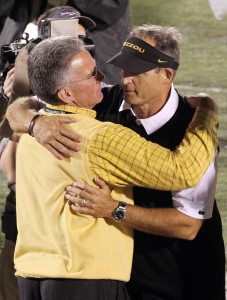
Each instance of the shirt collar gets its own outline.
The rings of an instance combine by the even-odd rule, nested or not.
[[[156,131],[160,128],[166,123],[170,120],[176,111],[179,103],[179,98],[177,93],[172,83],[169,99],[168,100],[161,110],[157,113],[156,114],[144,119],[137,119],[135,123],[143,125],[144,128],[147,134],[151,134]],[[132,114],[135,115],[130,104],[126,103],[124,99],[119,109],[119,111],[130,109]]]
[[[50,109],[50,114],[51,112],[51,111],[56,114],[62,114],[66,113],[79,114],[88,116],[92,118],[95,118],[96,116],[96,112],[93,110],[85,108],[77,107],[78,106],[64,105],[54,105],[46,104],[47,109]]]

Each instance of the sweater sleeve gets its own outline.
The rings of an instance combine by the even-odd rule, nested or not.
[[[89,148],[90,168],[94,175],[99,177],[112,185],[122,186],[133,185],[146,187],[161,190],[178,190],[197,185],[206,171],[214,157],[217,146],[217,128],[218,121],[217,114],[205,107],[199,107],[196,112],[192,120],[180,145],[173,151],[171,151],[157,144],[147,141],[129,129],[116,124],[111,125],[94,135]]]

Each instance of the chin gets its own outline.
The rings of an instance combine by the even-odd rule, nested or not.
[[[97,99],[96,99],[91,107],[92,108],[101,102],[103,98],[103,93],[101,97],[97,97]]]
[[[98,101],[97,100],[95,105],[101,102],[103,98],[100,98]]]
[[[138,102],[136,101],[136,97],[133,96],[135,95],[130,94],[132,95],[125,95],[124,99],[126,103],[131,104]]]
[[[100,90],[100,92],[97,98],[99,99],[98,102],[98,103],[102,101],[103,99],[103,94]]]

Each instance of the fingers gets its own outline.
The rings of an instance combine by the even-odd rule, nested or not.
[[[78,207],[82,207],[82,208],[86,207],[87,208],[91,208],[91,202],[87,199],[79,197],[77,197],[71,194],[66,194],[65,198],[71,202],[70,204],[76,205]]]
[[[15,71],[15,67],[14,67],[10,69],[7,73],[6,79],[7,78],[11,77],[11,75],[13,75]]]
[[[97,194],[98,189],[90,186],[88,184],[82,183],[72,183],[78,186],[76,187],[71,185],[66,188],[67,192],[65,198],[70,201],[70,205],[73,211],[77,212],[82,213],[88,214],[93,216],[97,216],[97,211],[93,210],[96,203],[97,203],[97,199],[98,193]]]
[[[99,178],[94,178],[93,180],[96,185],[100,187],[98,188],[105,189],[103,188],[108,188],[108,184],[107,186],[106,182]]]
[[[86,200],[84,199],[82,199],[80,203],[81,208],[82,207],[85,207],[86,205]]]
[[[112,212],[116,207],[116,201],[112,199],[110,191],[108,187],[103,180],[97,180],[100,186],[105,187],[103,188],[90,186],[89,184],[79,182],[75,182],[71,185],[66,188],[67,192],[65,198],[70,201],[70,205],[73,211],[90,215],[97,218],[112,218]]]
[[[58,159],[61,160],[68,157],[69,158],[74,156],[75,154],[74,150],[75,151],[79,151],[80,150],[79,146],[74,148],[73,150],[68,149],[63,143],[58,141],[59,140],[52,140],[48,142],[47,143],[42,141],[41,144],[50,152]],[[36,135],[36,139],[39,141],[40,141],[40,137],[39,139]]]
[[[70,201],[69,203],[72,210],[77,213],[89,215],[96,217],[95,213],[96,212],[92,210],[91,202],[87,199],[79,197],[80,196],[75,196],[71,194],[67,193],[65,197],[66,197],[66,199]]]
[[[67,192],[68,192],[75,197],[77,197],[84,198],[88,200],[93,204],[97,202],[101,202],[101,200],[105,201],[111,198],[111,195],[110,190],[107,184],[102,180],[97,178],[93,181],[97,183],[98,187],[94,187],[86,183],[80,182],[73,182],[72,185],[71,185],[66,188]]]
[[[70,206],[73,211],[78,213],[83,214],[94,216],[94,214],[93,210],[90,209],[90,205],[88,200],[83,198],[73,196],[69,194],[66,194],[66,199],[70,201],[69,202]]]
[[[71,204],[70,206],[73,211],[77,213],[88,215],[94,216],[95,217],[92,212],[89,208],[85,207],[78,206],[74,204]]]
[[[74,145],[71,145],[71,144],[66,138],[62,137],[51,140],[50,140],[48,144],[57,152],[64,157],[68,157],[69,158],[74,156],[76,151],[77,152],[80,151],[80,146],[74,143]]]
[[[52,146],[47,144],[48,145],[43,145],[50,153],[54,155],[57,159],[62,160],[66,157],[58,151],[53,147]]]
[[[87,192],[87,194],[91,194],[93,196],[97,196],[101,193],[99,193],[99,189],[90,185],[86,183],[80,182],[73,182],[72,186],[75,188],[77,188],[77,191],[79,191],[81,196],[82,191],[83,192]]]
[[[11,96],[12,86],[13,86],[14,74],[14,69],[16,68],[12,68],[12,69],[8,71],[6,78],[4,82],[3,89],[6,96],[9,97]]]
[[[58,141],[59,142],[65,146],[63,147],[70,149],[68,150],[72,150],[76,152],[80,151],[80,147],[78,144],[82,142],[82,139],[80,135],[69,130],[64,128],[61,128],[60,130],[60,134],[57,139]]]
[[[78,134],[72,132],[66,128],[62,127],[61,122],[64,123],[68,122],[69,123],[75,122],[72,118],[53,116],[55,117],[48,117],[42,116],[44,117],[38,119],[34,126],[33,131],[35,137],[37,141],[41,144],[57,158],[62,159],[65,157],[73,157],[76,152],[80,151],[79,143],[83,140]]]
[[[98,195],[99,193],[99,189],[92,186],[88,184],[80,182],[73,182],[72,186],[82,190],[84,190],[94,195]],[[101,189],[108,189],[109,191],[109,187],[105,182],[105,181],[99,178],[94,178],[93,180],[96,185]]]
[[[218,110],[218,106],[214,99],[208,95],[204,93],[198,93],[198,94],[185,97],[185,99],[189,104],[191,107],[196,108],[198,106],[200,106],[207,107],[215,112],[219,111]]]
[[[91,202],[94,202],[95,194],[96,194],[96,190],[95,188],[91,189],[90,185],[88,189],[89,190],[85,190],[71,186],[69,186],[65,189],[71,194],[65,194],[70,196],[71,197],[66,198],[78,204],[79,203],[78,201],[82,199],[85,199]]]

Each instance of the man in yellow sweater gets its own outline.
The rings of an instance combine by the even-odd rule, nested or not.
[[[18,278],[21,299],[77,299],[82,300],[127,299],[124,282],[129,280],[131,268],[133,245],[132,231],[122,223],[117,221],[122,219],[125,205],[132,202],[131,186],[134,185],[166,190],[175,190],[196,185],[213,158],[217,144],[217,112],[209,107],[198,107],[184,139],[174,152],[147,141],[132,131],[119,125],[95,120],[95,112],[90,109],[102,100],[101,83],[103,76],[97,69],[94,60],[84,48],[82,42],[76,38],[62,37],[43,41],[32,50],[28,62],[28,69],[31,87],[34,93],[49,104],[39,113],[43,115],[67,115],[77,120],[67,127],[82,135],[81,151],[71,158],[59,160],[37,143],[33,136],[34,118],[29,129],[30,136],[26,134],[22,135],[18,146],[17,157],[17,215],[18,235],[15,252],[15,267]],[[122,210],[113,212],[113,220],[98,219],[73,212],[65,198],[65,188],[75,180],[92,184],[95,176],[105,180],[112,189],[113,198],[122,200]],[[84,206],[84,200],[79,205]]]

